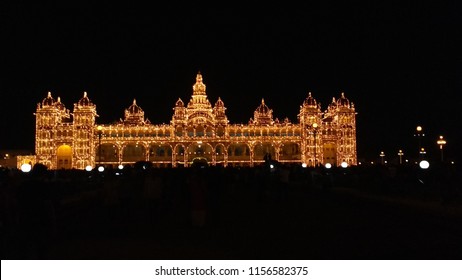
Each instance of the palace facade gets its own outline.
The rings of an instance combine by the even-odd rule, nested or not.
[[[55,100],[50,92],[38,105],[35,113],[36,119],[35,158],[27,160],[44,164],[51,169],[83,169],[88,166],[107,165],[114,166],[132,164],[138,161],[148,161],[159,167],[187,167],[197,161],[211,165],[232,166],[253,166],[263,163],[268,156],[281,163],[304,163],[308,166],[329,163],[335,166],[345,162],[351,165],[357,165],[356,138],[356,114],[354,104],[347,99],[343,93],[332,101],[324,111],[310,92],[300,106],[297,123],[292,123],[287,118],[281,122],[273,117],[273,110],[269,108],[263,99],[247,124],[233,124],[227,119],[225,103],[219,97],[213,107],[207,96],[202,74],[198,73],[192,89],[192,96],[187,104],[180,99],[175,103],[170,124],[153,124],[146,118],[144,112],[135,100],[124,112],[124,118],[112,124],[98,124],[96,107],[85,92],[70,112],[61,101],[59,97]]]

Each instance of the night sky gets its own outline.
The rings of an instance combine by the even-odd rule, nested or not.
[[[325,110],[333,97],[339,97],[342,91],[357,107],[358,158],[376,159],[382,149],[388,155],[395,157],[399,148],[407,155],[416,155],[418,142],[413,136],[416,125],[422,125],[426,134],[424,142],[430,156],[439,157],[436,138],[441,134],[447,139],[446,156],[457,160],[460,156],[460,134],[462,81],[460,39],[462,34],[461,5],[458,1],[435,1],[431,3],[416,1],[381,1],[339,3],[335,1],[321,1],[311,4],[288,6],[277,4],[251,8],[232,2],[216,7],[202,5],[185,7],[176,2],[176,7],[137,6],[132,4],[84,5],[80,3],[51,6],[31,6],[17,1],[13,4],[0,4],[1,61],[0,92],[2,97],[0,149],[34,149],[35,108],[50,91],[71,110],[86,90],[90,99],[97,105],[98,123],[108,123],[118,120],[135,98],[152,123],[170,123],[175,100],[189,101],[196,75],[200,70],[207,88],[207,94],[212,106],[220,96],[227,108],[227,116],[231,123],[247,123],[262,98],[280,120],[286,117],[296,123],[299,109],[309,90]]]

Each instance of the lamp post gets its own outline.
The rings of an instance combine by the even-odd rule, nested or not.
[[[316,149],[317,149],[316,140],[316,136],[318,124],[317,123],[313,123],[312,127],[313,127],[314,144],[314,165],[316,168],[317,164]]]
[[[102,127],[103,126],[99,125],[97,126],[98,142],[99,140],[98,152],[98,165],[102,164],[101,163],[102,152],[101,145],[102,131]]]
[[[439,140],[438,138],[437,143],[439,145],[441,153],[441,162],[445,161],[444,160],[443,155],[443,148],[446,143],[446,140],[444,140],[443,136],[439,136]]]
[[[402,157],[404,154],[402,150],[400,149],[398,153],[399,159],[399,163],[401,166],[402,162]]]
[[[422,159],[423,159],[425,154],[426,154],[425,148],[421,147],[423,148],[420,148],[420,152],[419,152]]]
[[[426,135],[423,133],[423,129],[420,125],[416,127],[416,134],[415,132],[414,136],[417,137],[418,142],[418,146],[420,157],[423,158],[422,149],[422,139],[420,139]]]
[[[385,155],[383,151],[380,152],[381,162],[383,166],[384,163],[384,159]]]

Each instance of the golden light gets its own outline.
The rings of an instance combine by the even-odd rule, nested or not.
[[[265,154],[269,152],[273,160],[285,164],[293,164],[324,165],[327,157],[331,163],[344,161],[351,165],[357,165],[356,130],[356,110],[343,93],[339,99],[332,98],[332,106],[323,111],[310,93],[299,108],[297,122],[292,122],[286,117],[282,122],[273,117],[273,111],[268,105],[272,103],[262,99],[247,124],[231,124],[227,118],[224,103],[219,97],[214,106],[208,99],[202,74],[198,73],[192,88],[192,96],[188,103],[178,99],[174,106],[170,123],[153,124],[144,116],[144,112],[135,100],[124,112],[124,118],[113,124],[96,124],[96,105],[91,102],[86,91],[74,105],[71,113],[58,98],[54,99],[50,92],[36,108],[35,156],[32,162],[45,164],[49,169],[78,169],[85,170],[87,166],[105,166],[117,167],[120,163],[131,164],[141,160],[151,161],[156,166],[187,167],[200,153],[211,166],[247,166],[252,167],[263,163]],[[150,149],[158,146],[165,156],[149,153]],[[66,153],[58,151],[61,146],[69,147]],[[105,146],[101,149],[102,139]],[[335,119],[343,119],[336,123]],[[177,150],[181,145],[183,150]],[[138,149],[131,150],[137,145]]]
[[[422,127],[421,126],[417,126],[416,129],[416,131],[420,132],[421,130],[422,132]]]
[[[441,152],[441,159],[442,163],[444,161],[443,152],[443,147],[446,143],[446,140],[444,140],[443,136],[439,136],[439,140],[438,138],[437,143],[439,145]]]
[[[326,163],[325,166],[325,168],[329,169],[333,166],[329,163]]]
[[[446,143],[446,140],[443,139],[443,136],[439,136],[439,139],[437,140],[437,144],[440,145],[440,149],[443,149],[443,145],[447,144]]]
[[[346,162],[342,162],[341,165],[342,168],[347,168],[348,167],[348,163]]]

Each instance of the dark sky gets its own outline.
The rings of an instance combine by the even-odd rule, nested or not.
[[[170,122],[173,106],[177,99],[189,100],[197,71],[203,74],[209,99],[213,105],[219,96],[224,101],[231,123],[246,123],[263,97],[279,119],[287,117],[295,123],[299,107],[310,91],[323,108],[343,91],[357,108],[358,157],[374,158],[383,150],[391,156],[401,148],[408,154],[416,153],[417,142],[413,135],[416,125],[423,125],[427,136],[424,141],[430,154],[437,155],[436,137],[442,133],[448,141],[446,155],[454,157],[460,152],[456,144],[460,142],[461,102],[459,96],[462,90],[461,49],[458,43],[462,35],[461,5],[454,1],[410,1],[379,1],[339,3],[335,1],[321,1],[308,4],[289,6],[278,4],[249,8],[232,2],[216,7],[202,5],[187,7],[175,3],[174,7],[138,6],[130,3],[101,5],[68,4],[55,6],[30,6],[18,0],[13,4],[0,4],[1,61],[0,92],[2,97],[0,149],[34,149],[34,110],[50,90],[54,97],[60,96],[63,103],[71,110],[85,90],[97,107],[99,123],[108,123],[119,119],[135,97],[152,123]]]

